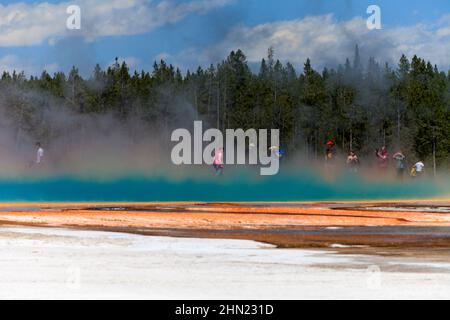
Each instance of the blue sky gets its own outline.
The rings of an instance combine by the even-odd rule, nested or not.
[[[290,60],[299,67],[308,56],[317,67],[332,66],[351,54],[355,44],[359,44],[364,55],[374,56],[381,61],[395,62],[401,53],[409,55],[417,53],[446,69],[450,67],[450,0],[389,0],[278,0],[81,0],[77,1],[1,0],[0,13],[0,70],[23,69],[29,74],[41,72],[44,68],[52,72],[59,70],[65,71],[75,64],[87,75],[96,63],[106,66],[112,62],[116,56],[129,62],[132,68],[151,69],[153,61],[162,57],[183,69],[217,62],[233,49],[242,48],[247,54],[250,62],[255,64],[264,56],[268,46],[274,46],[277,57],[284,61]],[[70,4],[79,4],[82,15],[82,28],[78,31],[68,31],[65,27],[66,14],[64,9]],[[366,9],[371,3],[381,7],[383,29],[370,31],[365,27]]]

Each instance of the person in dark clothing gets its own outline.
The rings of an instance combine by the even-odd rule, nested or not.
[[[403,180],[404,178],[404,174],[407,167],[406,162],[406,156],[401,152],[403,151],[400,151],[395,154],[394,154],[393,158],[396,162],[396,166],[397,176],[400,180]]]
[[[333,164],[336,156],[335,144],[333,141],[329,140],[326,145],[325,158],[326,164],[329,165]]]

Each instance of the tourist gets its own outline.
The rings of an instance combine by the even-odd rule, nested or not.
[[[350,152],[349,153],[347,159],[347,166],[350,172],[355,173],[357,173],[359,169],[359,165],[360,163],[359,158],[356,154],[356,153],[352,151]]]
[[[223,158],[224,152],[223,148],[218,148],[220,149],[216,149],[215,154],[213,165],[213,168],[214,166],[216,176],[224,174],[223,173],[223,167],[224,169],[223,162]]]
[[[395,153],[393,157],[393,158],[396,162],[397,177],[402,180],[403,180],[404,176],[404,173],[406,169],[406,156],[401,152],[403,151],[398,151],[400,152]]]
[[[422,161],[418,161],[413,167],[411,172],[412,172],[411,176],[414,178],[420,178],[423,176],[425,167],[424,163]]]
[[[382,148],[376,151],[376,154],[378,162],[378,168],[383,171],[386,171],[389,165],[389,154],[385,145]]]

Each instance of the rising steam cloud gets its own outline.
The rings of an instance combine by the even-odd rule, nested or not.
[[[130,115],[125,119],[119,119],[114,113],[86,114],[73,111],[69,104],[53,98],[39,90],[25,92],[21,90],[9,88],[8,95],[14,99],[0,99],[0,177],[7,178],[35,176],[46,176],[75,175],[96,178],[113,178],[132,174],[149,176],[175,172],[170,160],[170,132],[173,126],[187,126],[192,125],[194,114],[190,104],[178,98],[171,99],[171,103],[167,107],[178,114],[169,127],[159,123],[150,123],[144,120],[138,115]],[[32,165],[36,158],[36,142],[41,142],[45,151],[45,160],[42,167],[37,168]],[[11,89],[16,91],[11,94]]]

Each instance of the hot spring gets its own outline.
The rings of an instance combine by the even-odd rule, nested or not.
[[[177,179],[161,176],[145,177],[137,175],[132,175],[111,180],[91,179],[69,176],[64,176],[40,178],[3,178],[0,182],[0,201],[5,202],[21,201],[32,202],[42,201],[51,202],[76,202],[80,201],[95,202],[101,201],[108,202],[146,202],[159,201],[254,202],[263,201],[267,202],[353,200],[423,199],[449,196],[449,182],[426,181],[419,181],[409,180],[404,182],[386,181],[370,181],[358,176],[341,175],[332,180],[326,179],[311,173],[285,174],[269,177],[255,177],[241,174],[224,177],[193,177]]]

